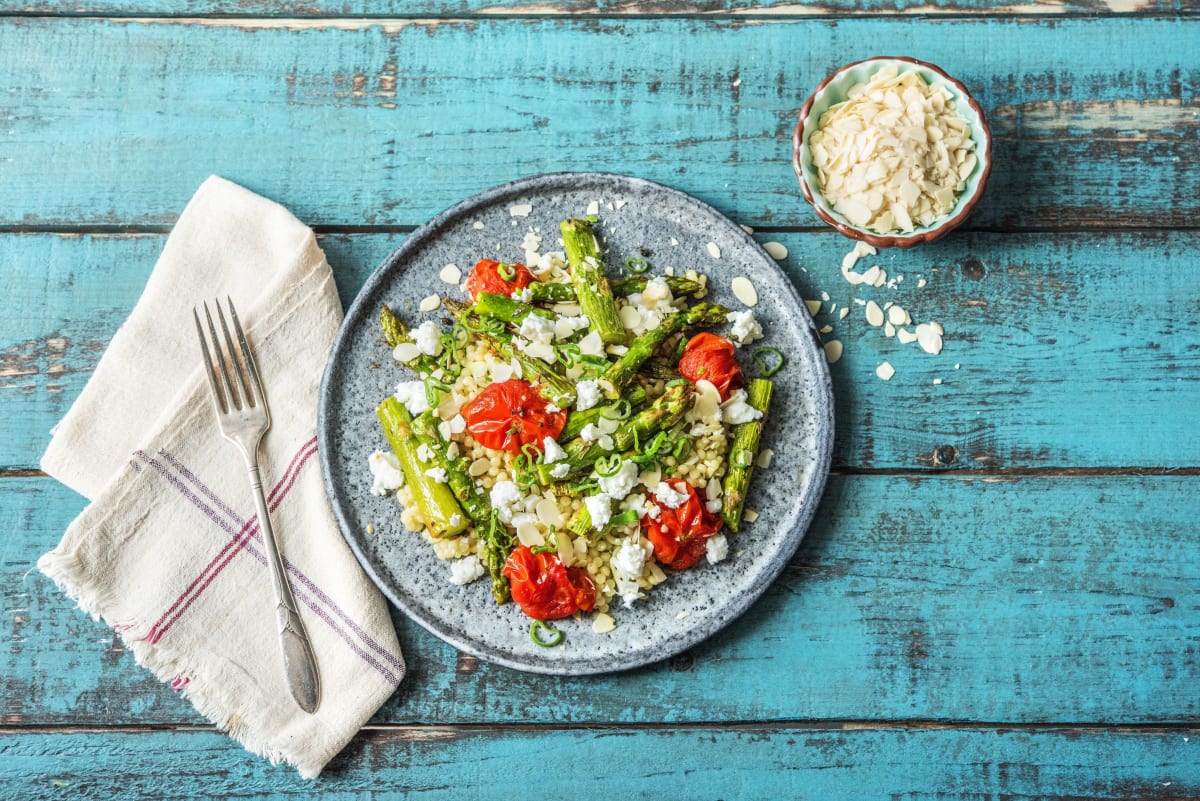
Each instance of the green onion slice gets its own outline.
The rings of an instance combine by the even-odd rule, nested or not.
[[[687,379],[683,378],[678,378],[670,380],[666,383],[666,387],[671,387],[683,385],[689,383]]]
[[[632,409],[630,401],[626,398],[622,398],[616,403],[602,409],[600,413],[602,417],[613,420],[625,420],[630,416]]]
[[[692,450],[692,444],[690,440],[686,438],[682,438],[675,443],[672,454],[678,462],[686,459]]]
[[[608,456],[599,458],[595,461],[594,468],[597,475],[603,477],[610,477],[616,475],[620,470],[623,462],[618,454],[611,454]]]
[[[510,263],[499,263],[497,266],[497,272],[502,279],[508,282],[514,281],[516,277],[516,270]]]
[[[609,526],[614,527],[628,525],[639,521],[640,518],[636,510],[628,510],[610,517]]]
[[[770,377],[777,373],[784,365],[786,361],[784,354],[776,348],[767,346],[756,348],[751,357],[760,370],[762,377]],[[774,365],[770,364],[766,358],[769,354],[777,357]]]
[[[732,454],[731,462],[735,467],[742,468],[750,467],[753,462],[753,455],[749,449],[741,448]]]
[[[554,628],[543,621],[534,619],[530,627],[530,638],[536,645],[546,648],[554,647],[562,643],[564,636],[562,631]]]
[[[650,267],[649,263],[646,259],[637,257],[632,257],[625,260],[625,267],[632,273],[638,274],[645,273]]]

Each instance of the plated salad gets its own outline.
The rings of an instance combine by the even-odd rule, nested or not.
[[[752,314],[707,302],[707,278],[696,272],[657,275],[644,257],[606,266],[595,232],[595,218],[564,220],[560,227],[564,252],[527,253],[526,264],[479,259],[461,286],[462,297],[427,297],[422,310],[442,309],[442,317],[410,328],[386,305],[380,310],[382,333],[396,360],[413,372],[376,410],[390,449],[370,456],[375,492],[396,494],[404,527],[424,535],[440,558],[450,561],[450,580],[461,585],[488,576],[496,603],[515,602],[532,620],[530,634],[539,645],[557,645],[563,634],[545,622],[593,612],[593,631],[612,630],[617,602],[632,606],[674,573],[725,560],[730,538],[750,516],[743,505],[755,466],[771,456],[759,446],[774,387],[769,377],[784,364],[780,351],[762,346],[741,361],[756,364],[758,377],[747,377],[737,357],[764,334]],[[441,279],[457,285],[462,272],[448,264]]]

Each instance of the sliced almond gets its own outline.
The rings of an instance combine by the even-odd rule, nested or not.
[[[839,319],[844,319],[850,312],[849,307],[843,307],[839,313]]]
[[[771,257],[776,260],[782,260],[787,258],[788,254],[787,248],[781,243],[772,241],[764,244],[764,248]]]
[[[889,380],[895,375],[895,369],[889,362],[885,361],[876,368],[876,375],[883,380]]]
[[[887,309],[888,315],[888,321],[897,326],[906,325],[908,316],[906,312],[902,307],[896,305],[892,305]]]
[[[748,307],[752,307],[758,304],[758,296],[756,288],[750,280],[743,276],[738,276],[733,279],[731,283],[731,288],[736,298],[741,302]]]
[[[771,449],[763,449],[760,452],[756,460],[756,466],[764,470],[769,468],[775,452]]]
[[[418,307],[420,312],[428,312],[436,310],[441,304],[441,297],[435,294],[432,294],[422,299]]]
[[[592,629],[594,633],[599,634],[607,633],[613,631],[616,627],[614,618],[610,615],[601,612],[594,615],[592,623]]]
[[[393,357],[398,361],[402,363],[407,363],[419,357],[423,353],[414,343],[408,342],[400,342],[393,350]]]
[[[916,327],[916,335],[918,343],[922,349],[928,353],[936,355],[941,351],[943,346],[942,335],[934,326],[936,324],[921,324]]]
[[[917,335],[905,328],[900,328],[897,332],[897,339],[903,344],[909,344],[917,340]]]
[[[509,208],[510,215],[513,217],[522,217],[520,218],[528,217],[532,210],[532,204],[515,204]]]
[[[721,256],[721,252],[716,243],[711,241],[706,244],[706,249],[710,256],[715,259],[719,259]]]
[[[759,515],[757,511],[752,509],[746,508],[743,513],[743,518],[745,522],[752,523],[758,519]]]
[[[462,272],[455,264],[451,263],[443,267],[439,274],[439,279],[448,284],[457,285],[460,281],[462,277]]]
[[[805,300],[804,302],[810,314],[810,316],[815,317],[820,311],[822,303],[818,300]]]
[[[544,497],[535,505],[535,511],[538,518],[542,523],[548,527],[552,526],[559,527],[563,525],[564,521],[557,502],[553,497]]]
[[[874,300],[870,300],[866,305],[865,310],[866,319],[870,325],[878,327],[884,323],[884,312]]]
[[[534,523],[524,523],[516,528],[517,537],[521,544],[530,547],[539,547],[545,544],[545,537]]]
[[[824,344],[824,350],[828,364],[833,364],[840,360],[843,354],[843,346],[840,340],[834,340]]]

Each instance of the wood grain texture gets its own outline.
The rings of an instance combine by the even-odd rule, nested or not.
[[[996,122],[995,166],[987,194],[968,223],[977,228],[1194,227],[1200,207],[1200,102],[1200,50],[1179,46],[1197,37],[1196,20],[1139,17],[1059,20],[862,18],[829,20],[630,19],[308,20],[168,20],[8,18],[0,21],[0,75],[15,76],[0,99],[6,134],[0,161],[0,227],[168,226],[201,180],[214,170],[289,204],[304,220],[328,226],[400,226],[417,224],[447,205],[507,179],[565,168],[625,172],[670,183],[753,225],[818,226],[818,220],[800,198],[790,166],[790,131],[805,96],[833,67],[884,49],[907,52],[941,65],[972,88]]]
[[[506,799],[529,797],[532,782],[539,798],[610,797],[624,799],[690,798],[755,800],[906,798],[1174,799],[1193,797],[1200,792],[1200,731],[1133,732],[1009,731],[987,729],[848,731],[767,727],[747,730],[720,728],[687,729],[507,730],[409,729],[361,733],[315,784],[298,779],[290,769],[251,759],[226,737],[210,732],[0,734],[0,751],[5,757],[0,786],[11,799],[126,799],[229,798],[270,800],[319,797],[333,801],[367,798]]]
[[[531,16],[540,18],[571,15],[608,16],[688,16],[705,14],[786,17],[882,15],[965,16],[1011,15],[1016,14],[1045,16],[1113,14],[1190,14],[1200,10],[1197,0],[1057,0],[1053,2],[1029,2],[997,0],[830,0],[805,4],[791,0],[764,0],[760,2],[738,2],[734,0],[574,0],[553,3],[548,0],[439,0],[421,4],[419,14],[426,17]],[[129,3],[99,0],[0,0],[0,13],[64,15],[187,16],[283,17],[298,20],[350,17],[391,18],[413,16],[414,4],[401,0],[342,0],[282,4],[265,0],[141,0]]]
[[[892,251],[858,265],[880,264],[892,277],[905,276],[895,289],[853,287],[838,270],[849,241],[833,233],[758,234],[759,241],[780,240],[790,251],[783,265],[805,298],[829,296],[816,320],[846,351],[832,369],[837,405],[837,466],[852,469],[1084,469],[1143,467],[1154,469],[1200,467],[1200,446],[1191,417],[1178,411],[1200,407],[1200,274],[1194,260],[1200,234],[1163,232],[1119,234],[958,234],[912,251]],[[111,336],[135,302],[165,240],[164,235],[23,235],[0,236],[0,266],[12,304],[0,321],[0,468],[35,467],[53,426],[78,395]],[[346,302],[402,236],[397,234],[325,235],[322,240]],[[944,351],[935,357],[869,326],[855,299],[898,302],[916,321],[939,321],[946,330]],[[897,367],[896,377],[884,383],[873,372],[884,359]],[[830,305],[852,309],[845,320]]]
[[[1196,477],[1025,478],[1011,481],[851,476],[833,478],[810,533],[785,572],[740,621],[685,655],[631,673],[575,679],[525,675],[461,655],[401,617],[396,620],[410,671],[399,691],[374,719],[379,723],[508,724],[684,723],[799,720],[1166,723],[1200,722],[1200,633],[1193,624],[1200,612],[1199,496]],[[0,480],[0,522],[11,534],[0,541],[0,582],[9,647],[0,655],[4,723],[11,726],[202,723],[191,707],[139,669],[113,632],[79,613],[32,565],[53,544],[83,501],[49,479]],[[669,590],[658,597],[670,613]]]

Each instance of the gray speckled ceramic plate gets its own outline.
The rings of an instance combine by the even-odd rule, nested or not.
[[[816,508],[829,467],[833,435],[832,391],[826,363],[810,316],[778,265],[739,227],[711,207],[687,195],[644,180],[607,174],[565,173],[522,179],[487,191],[450,208],[409,235],[375,271],[349,309],[323,378],[318,425],[319,445],[326,487],[342,532],[370,577],[390,600],[426,629],[463,651],[513,668],[547,674],[588,674],[622,670],[667,658],[711,635],[742,613],[780,573],[800,542]],[[458,293],[438,279],[440,269],[451,262],[467,271],[480,258],[522,261],[521,239],[530,227],[544,235],[543,251],[557,249],[559,221],[584,214],[592,201],[600,201],[598,232],[609,251],[608,265],[620,265],[644,248],[656,274],[671,265],[678,273],[692,266],[710,275],[710,300],[741,310],[729,287],[735,275],[750,277],[760,298],[754,311],[767,336],[762,342],[787,353],[787,367],[778,374],[763,445],[776,453],[769,469],[756,471],[746,505],[760,515],[730,539],[730,558],[716,565],[701,564],[675,575],[631,609],[615,608],[616,630],[601,636],[592,632],[590,619],[557,621],[567,636],[562,646],[546,649],[534,645],[528,635],[529,621],[514,604],[495,605],[486,579],[462,587],[449,583],[450,565],[437,559],[424,539],[403,529],[395,499],[371,496],[367,455],[387,447],[373,410],[408,373],[394,364],[377,328],[378,306],[385,301],[413,324],[443,313],[419,314],[416,307],[425,295]],[[532,206],[527,218],[511,215],[514,205]],[[738,358],[751,376],[755,368],[744,349]],[[712,241],[721,255],[714,259],[705,246]]]

